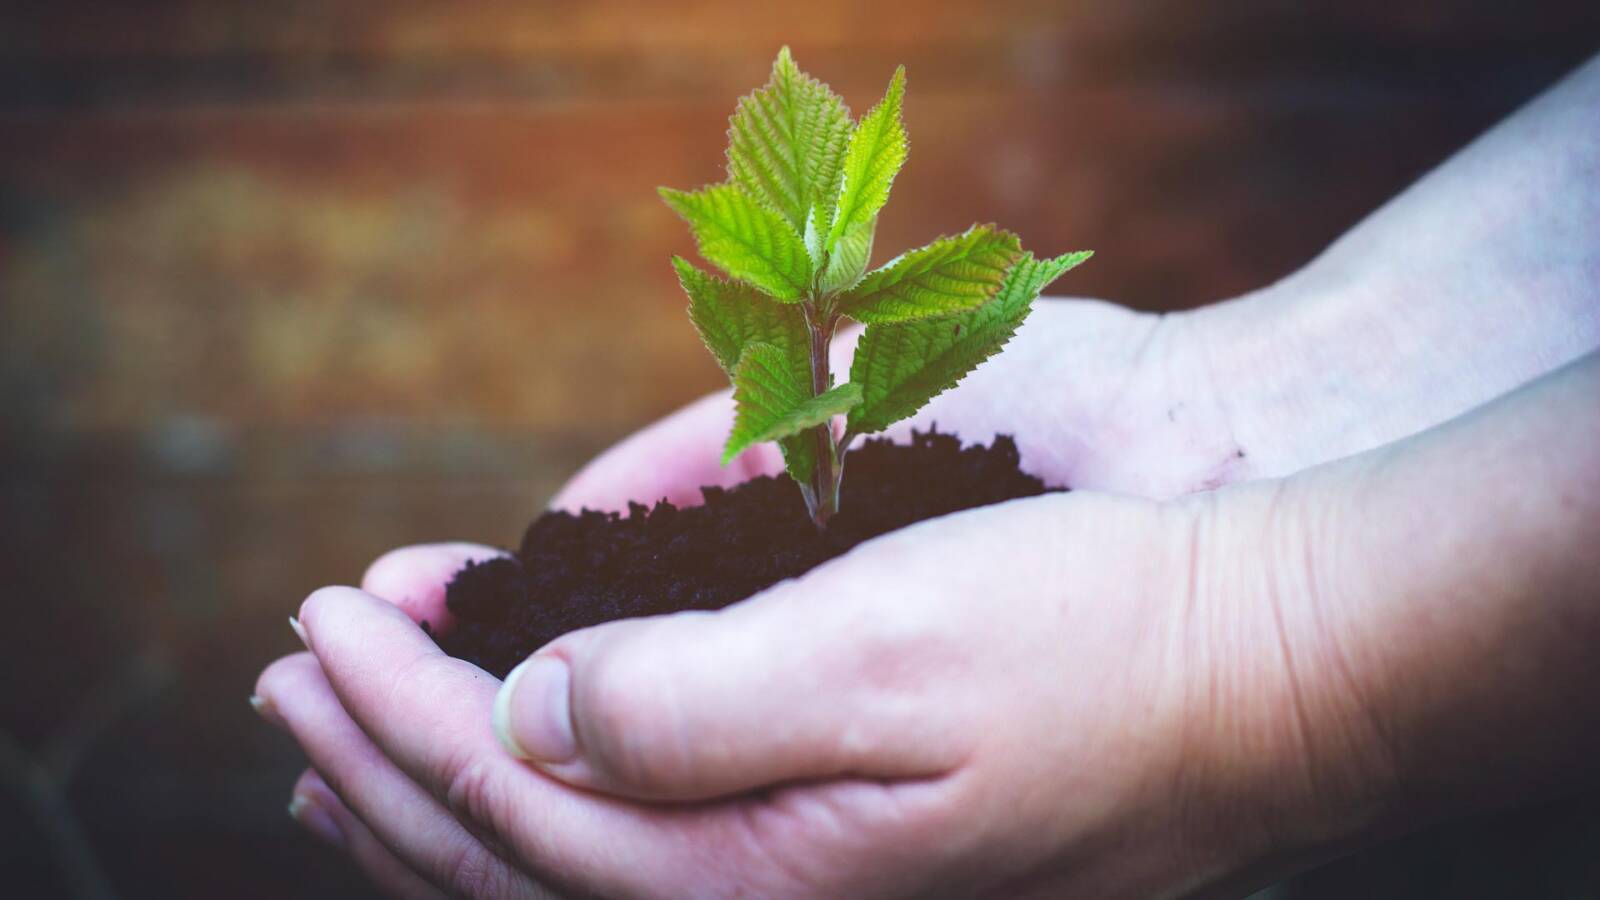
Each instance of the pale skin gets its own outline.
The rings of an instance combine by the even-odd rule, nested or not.
[[[318,590],[299,609],[308,651],[274,662],[256,685],[262,713],[300,741],[314,768],[294,787],[300,821],[343,848],[384,890],[401,897],[1230,896],[1344,850],[1430,821],[1595,783],[1600,746],[1600,552],[1600,133],[1600,62],[1592,62],[1365,221],[1293,277],[1243,298],[1160,319],[1089,300],[1043,303],[1009,350],[917,417],[974,440],[1015,431],[1030,471],[1079,489],[945,517],[888,536],[726,610],[612,623],[559,638],[503,684],[469,664],[443,656],[414,622],[443,622],[442,585],[465,560],[495,551],[461,544],[400,549],[373,563],[360,587]],[[719,394],[642,431],[579,472],[556,503],[614,508],[633,498],[695,499],[696,489],[779,468],[765,447],[720,470],[715,460],[731,411]]]

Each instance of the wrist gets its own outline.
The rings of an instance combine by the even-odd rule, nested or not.
[[[1397,821],[1393,747],[1382,716],[1384,688],[1350,651],[1347,621],[1353,602],[1336,568],[1345,560],[1339,538],[1351,524],[1344,497],[1363,473],[1360,467],[1343,466],[1287,480],[1255,482],[1183,501],[1193,521],[1189,641],[1200,667],[1188,674],[1191,722],[1183,772],[1188,846],[1224,879],[1217,887],[1237,890],[1286,875],[1383,833]]]
[[[1191,763],[1194,796],[1236,828],[1237,839],[1221,848],[1240,871],[1280,873],[1441,818],[1522,802],[1593,782],[1600,727],[1589,689],[1600,670],[1592,649],[1600,635],[1600,617],[1594,613],[1596,498],[1573,487],[1592,483],[1597,468],[1591,398],[1600,378],[1600,360],[1592,360],[1416,439],[1280,481],[1254,483],[1184,502],[1198,510],[1190,607],[1203,666],[1188,675],[1198,686],[1190,704],[1201,717]]]
[[[1447,817],[1519,803],[1594,782],[1600,728],[1590,687],[1599,675],[1600,616],[1595,615],[1597,497],[1577,486],[1592,484],[1600,467],[1593,399],[1600,376],[1600,358],[1580,363],[1459,420],[1392,447],[1295,479],[1323,505],[1300,508],[1308,529],[1303,545],[1317,616],[1302,626],[1316,629],[1325,654],[1311,665],[1365,717],[1374,764],[1364,769],[1375,818],[1345,836],[1366,839]]]
[[[1192,327],[1201,362],[1223,409],[1224,418],[1239,447],[1247,454],[1253,478],[1281,477],[1383,444],[1409,432],[1402,423],[1414,420],[1415,383],[1426,381],[1392,359],[1406,337],[1396,332],[1400,325],[1360,298],[1362,291],[1353,285],[1338,287],[1301,275],[1195,313]],[[1374,367],[1381,362],[1385,369],[1380,375]]]
[[[1252,477],[1279,477],[1378,447],[1436,426],[1565,365],[1600,346],[1600,307],[1591,288],[1554,290],[1535,299],[1470,289],[1426,273],[1385,272],[1366,262],[1372,248],[1345,245],[1349,237],[1303,270],[1265,289],[1193,313],[1194,341],[1236,441],[1249,454]]]

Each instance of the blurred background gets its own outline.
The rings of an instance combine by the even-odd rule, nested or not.
[[[313,587],[356,579],[368,561],[395,544],[457,537],[506,545],[579,462],[614,439],[721,383],[689,327],[666,258],[693,251],[685,229],[655,198],[655,185],[694,186],[721,178],[726,117],[785,42],[860,113],[877,99],[896,63],[908,65],[911,157],[878,233],[881,256],[979,220],[1003,222],[1038,248],[1096,248],[1069,288],[1154,310],[1195,306],[1278,279],[1450,152],[1600,48],[1600,10],[1593,0],[1501,2],[1017,2],[603,3],[11,2],[0,8],[0,562],[8,634],[0,658],[0,894],[9,897],[367,897],[353,870],[294,829],[283,810],[301,758],[245,704],[258,668],[297,646],[284,619]],[[1278,897],[1600,896],[1600,818],[1592,801],[1439,828],[1274,889]]]

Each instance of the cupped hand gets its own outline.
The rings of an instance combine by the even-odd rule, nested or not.
[[[727,610],[611,623],[559,638],[502,684],[470,664],[443,655],[412,619],[434,613],[441,578],[467,548],[420,548],[393,554],[372,569],[364,590],[331,587],[311,595],[298,616],[311,652],[275,662],[256,688],[269,710],[303,745],[316,771],[298,789],[373,879],[406,896],[536,897],[546,890],[612,897],[1017,896],[1158,897],[1209,883],[1256,853],[1271,825],[1239,799],[1252,786],[1301,774],[1247,765],[1219,752],[1220,735],[1257,741],[1263,761],[1282,736],[1218,714],[1244,685],[1276,705],[1277,669],[1235,650],[1279,646],[1272,618],[1209,581],[1229,578],[1210,524],[1223,520],[1208,499],[1167,504],[1089,493],[1038,497],[934,520],[885,537]],[[1217,619],[1216,597],[1230,597],[1229,620]],[[1233,511],[1230,532],[1259,514]]]
[[[314,766],[296,787],[297,818],[324,837],[333,836],[378,882],[399,896],[427,896],[441,886],[483,897],[539,893],[533,870],[570,887],[593,887],[593,878],[516,847],[551,839],[536,833],[502,835],[470,812],[484,804],[451,785],[484,772],[473,761],[465,776],[450,766],[478,753],[504,766],[504,753],[486,738],[495,681],[467,665],[444,659],[407,621],[449,625],[442,587],[465,562],[496,552],[476,545],[452,544],[399,550],[375,562],[356,591],[321,592],[300,619],[314,649],[324,631],[320,652],[283,659],[264,674],[260,688],[268,717],[287,726],[304,745]],[[1051,482],[1157,496],[1182,494],[1242,478],[1253,470],[1230,435],[1237,413],[1213,400],[1205,363],[1210,330],[1186,315],[1158,317],[1095,301],[1043,301],[1009,348],[897,430],[935,425],[976,442],[1001,432],[1017,435],[1027,469]],[[693,504],[702,485],[725,485],[782,469],[774,447],[757,447],[726,468],[716,464],[733,409],[725,391],[696,403],[633,436],[583,469],[557,497],[556,506],[606,508],[662,497]],[[806,824],[833,807],[849,812],[886,778],[911,784],[936,781],[967,744],[930,734],[928,745],[882,756],[883,771],[783,772],[780,759],[802,760],[818,747],[781,738],[786,753],[728,745],[723,752],[756,758],[772,770],[746,770],[736,780],[655,788],[647,776],[633,782],[597,757],[550,769],[576,784],[652,800],[719,797],[784,779],[860,775],[819,795],[783,794]],[[891,651],[902,630],[921,615],[906,606],[929,594],[920,585],[890,578],[899,567],[873,563],[888,554],[917,554],[924,538],[983,526],[933,523],[884,545],[858,551],[842,575],[821,573],[772,596],[810,595],[817,580],[847,586],[826,604],[763,598],[762,606],[804,606],[806,616],[834,611],[839,621],[793,624],[799,632],[855,649],[856,664],[893,667],[909,647]],[[1012,622],[1019,635],[1034,632],[1028,604],[1010,605],[1010,593],[947,578],[937,552],[922,575],[947,603],[943,627],[957,634],[969,624]],[[556,796],[587,822],[593,798],[521,769],[516,778],[531,795],[493,802],[542,810]],[[388,712],[399,729],[407,719],[422,727],[390,738],[368,725],[374,691],[410,709]],[[598,642],[644,627],[636,622],[561,641],[559,651],[596,659]],[[460,695],[460,701],[425,700],[392,684],[413,669],[442,674],[452,689],[430,682],[431,697]],[[954,816],[967,814],[946,796],[899,789],[880,793],[890,808],[915,796]],[[728,819],[782,823],[764,800],[725,804]],[[989,533],[975,542],[967,567],[992,579],[1007,566],[980,554],[995,542]],[[774,669],[764,677],[779,702],[811,682]],[[757,641],[738,651],[740,625],[719,627],[728,652],[759,656],[771,648]],[[335,602],[356,620],[328,626],[317,608]],[[968,664],[993,653],[997,644],[973,634]],[[1046,670],[1065,665],[1049,647],[1028,650]],[[882,633],[842,634],[870,611]],[[949,674],[980,688],[989,674],[959,667]],[[362,618],[383,614],[376,597],[405,613],[370,625]],[[811,741],[825,740],[829,719],[811,721]],[[828,683],[842,691],[857,674],[844,668]],[[350,668],[339,654],[360,651],[368,667]],[[436,702],[451,706],[450,727],[441,731]],[[846,366],[853,337],[840,340],[838,366]],[[807,764],[845,765],[849,760],[825,754]],[[1057,503],[1086,506],[1094,500],[1053,498],[1038,508]],[[709,656],[700,677],[717,681]],[[762,734],[772,723],[751,723],[750,735]],[[512,697],[540,689],[529,679]],[[375,641],[387,627],[398,644]],[[742,832],[739,840],[759,850],[761,844]],[[523,673],[549,669],[547,657]],[[929,718],[926,728],[955,727]],[[675,864],[693,868],[693,853]],[[742,771],[729,764],[718,778]],[[706,833],[730,826],[712,821]],[[1002,659],[1028,660],[1005,650]]]

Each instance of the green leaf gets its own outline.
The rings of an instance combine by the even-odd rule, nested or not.
[[[783,438],[778,441],[785,463],[785,470],[790,477],[808,491],[815,468],[817,457],[817,449],[814,435],[809,431]]]
[[[752,283],[776,299],[786,302],[798,302],[809,285],[812,264],[799,236],[779,214],[768,208],[734,185],[722,184],[690,193],[662,187],[659,192],[665,202],[689,223],[694,232],[702,255],[734,278]]]
[[[827,255],[823,243],[826,225],[821,223],[821,208],[814,203],[807,216],[802,238],[812,264],[813,272],[822,266]]]
[[[840,299],[839,309],[845,315],[866,323],[893,323],[963,312],[980,307],[994,297],[1021,250],[1017,236],[989,225],[975,226],[959,236],[941,238],[922,248],[901,255],[883,267],[872,272]]]
[[[1002,349],[1031,310],[1031,303],[1050,282],[1092,255],[1086,251],[1040,261],[1026,252],[1010,271],[994,301],[965,314],[900,324],[869,325],[856,350],[851,370],[851,381],[862,386],[862,402],[849,413],[848,427],[853,433],[875,433],[915,413],[934,397],[958,383],[984,360]]]
[[[828,421],[834,416],[846,413],[862,400],[861,387],[854,384],[844,384],[818,395],[812,395],[809,379],[796,378],[783,351],[769,344],[755,343],[746,348],[735,371],[736,419],[722,458],[724,465],[753,444],[789,437]]]
[[[810,384],[810,335],[798,306],[775,303],[750,285],[721,279],[700,270],[680,257],[674,257],[673,262],[681,284],[690,298],[689,315],[696,329],[720,365],[732,380],[743,351],[752,344],[759,343],[777,347],[782,351],[792,379],[804,384]],[[808,485],[816,460],[816,450],[813,436],[800,434],[778,440],[789,474],[799,483]]]
[[[796,232],[804,232],[809,211],[816,198],[823,197],[832,205],[852,125],[848,107],[827,86],[801,71],[794,62],[788,47],[781,48],[767,85],[741,99],[729,125],[728,171],[731,181],[779,213]]]
[[[819,287],[824,294],[833,294],[851,288],[859,282],[865,272],[870,259],[877,221],[876,217],[844,234],[827,259],[827,265],[819,281]]]
[[[830,220],[826,247],[831,251],[845,234],[873,219],[886,202],[894,179],[907,157],[907,139],[901,116],[906,71],[902,65],[896,70],[883,100],[865,115],[851,135],[842,170],[842,181],[835,211]]]
[[[810,379],[810,337],[799,306],[775,302],[750,285],[722,279],[701,270],[676,255],[672,261],[682,287],[690,299],[689,316],[696,330],[723,370],[732,378],[744,349],[757,342],[774,346],[783,351],[797,377]]]
[[[803,385],[810,382],[810,335],[798,306],[776,303],[748,284],[728,281],[702,271],[680,257],[674,257],[673,262],[681,284],[690,298],[689,315],[698,333],[719,364],[732,380],[744,349],[755,342],[778,347],[784,354],[788,371]],[[779,440],[789,474],[802,484],[808,484],[816,459],[815,441],[810,434],[800,434]]]

